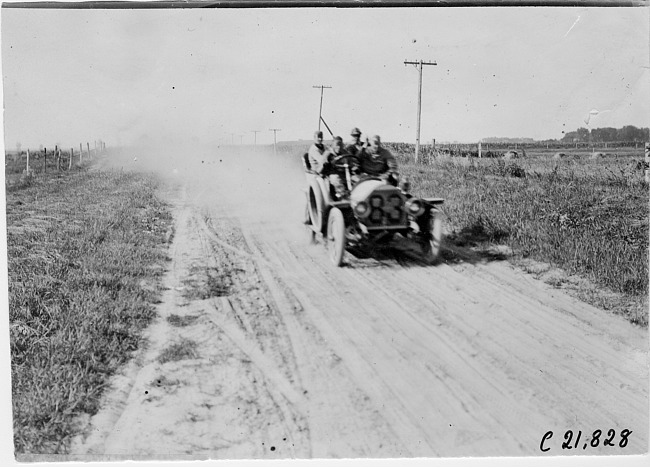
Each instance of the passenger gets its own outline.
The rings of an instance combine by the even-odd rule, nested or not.
[[[386,149],[381,146],[381,140],[379,135],[374,135],[369,142],[369,147],[364,149],[361,153],[360,158],[360,169],[363,174],[376,177],[380,177],[389,183],[396,186],[398,182],[397,163],[393,155]]]
[[[326,161],[326,157],[324,156],[325,148],[323,144],[323,135],[322,131],[316,131],[314,134],[314,142],[310,147],[307,154],[307,158],[309,163],[309,169],[320,174],[322,172],[324,164]],[[308,201],[305,207],[304,224],[309,225],[311,223],[308,206],[309,202]]]
[[[314,143],[310,147],[308,151],[308,157],[310,165],[312,170],[318,173],[321,173],[323,169],[323,165],[327,159],[324,155],[325,151],[325,147],[323,144],[323,135],[322,131],[316,131],[314,134]]]
[[[361,131],[356,127],[351,130],[352,141],[345,147],[346,153],[359,156],[359,153],[363,151],[364,145],[361,139]]]

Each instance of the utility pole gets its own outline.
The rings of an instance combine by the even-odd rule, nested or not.
[[[281,131],[281,129],[272,128],[274,129],[269,129],[269,131],[273,131],[274,133],[274,156],[277,156],[276,143],[277,145],[276,137],[276,133],[277,131]]]
[[[243,135],[240,135],[240,145],[243,145]]]
[[[416,62],[410,61],[404,61],[405,66],[409,64],[415,65],[419,72],[418,104],[417,121],[416,147],[415,154],[415,161],[417,164],[419,156],[420,136],[421,110],[422,81],[422,73],[423,65],[437,65],[436,61],[432,62],[425,62],[421,60]]]
[[[254,139],[254,143],[256,147],[256,137],[257,133],[261,132],[259,131],[250,131],[255,134]]]
[[[320,104],[319,113],[318,129],[320,132],[321,127],[322,113],[323,91],[325,89],[330,89],[333,87],[323,85],[319,85],[317,86],[313,86],[313,88],[320,88],[321,90]]]

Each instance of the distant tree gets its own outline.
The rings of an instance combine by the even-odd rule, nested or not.
[[[592,130],[591,133],[592,137],[592,141],[597,142],[612,142],[617,140],[617,129],[612,127],[606,127],[604,128],[597,128]]]
[[[646,128],[638,128],[634,126],[628,125],[630,126],[625,126],[617,131],[616,139],[620,141],[648,141],[650,138],[650,129]]]
[[[579,143],[580,142],[588,142],[589,140],[590,133],[589,129],[583,127],[579,127],[576,131]]]
[[[623,141],[633,140],[635,131],[637,129],[633,126],[624,126],[624,127],[618,130],[617,133],[617,138],[618,140]]]
[[[561,141],[567,143],[572,143],[576,141],[578,141],[578,136],[577,132],[573,131],[574,132],[566,132]]]

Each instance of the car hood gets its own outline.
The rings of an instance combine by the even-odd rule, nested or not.
[[[398,192],[399,190],[391,185],[386,183],[385,181],[373,179],[359,182],[352,190],[349,199],[355,204],[361,201],[365,201],[371,194],[377,190],[386,191],[394,191]]]

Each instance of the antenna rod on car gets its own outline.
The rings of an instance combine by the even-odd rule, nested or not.
[[[332,137],[333,138],[334,138],[334,134],[333,133],[327,124],[322,116],[321,117],[320,119],[326,127],[328,131]]]
[[[436,61],[432,62],[425,62],[422,59],[416,62],[410,61],[404,61],[405,66],[409,64],[415,65],[419,72],[418,104],[417,121],[416,147],[415,152],[415,161],[417,164],[419,156],[420,136],[421,108],[422,82],[422,71],[423,65],[437,65]]]

